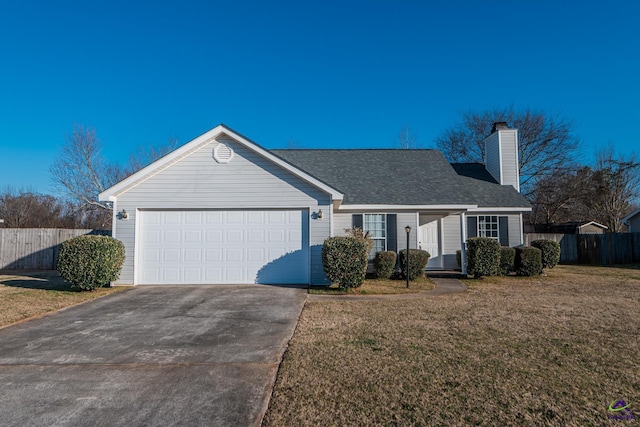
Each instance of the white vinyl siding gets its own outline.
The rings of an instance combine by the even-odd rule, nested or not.
[[[191,209],[201,210],[212,209],[305,209],[311,214],[322,208],[324,215],[323,219],[309,219],[310,272],[312,283],[327,283],[321,260],[321,245],[330,234],[330,196],[317,188],[244,146],[230,139],[219,139],[234,151],[234,155],[228,164],[217,163],[213,156],[213,150],[218,141],[211,140],[145,180],[117,195],[116,210],[126,209],[129,216],[128,220],[115,220],[115,236],[125,244],[126,258],[118,284],[134,284],[134,260],[136,256],[137,215],[137,209],[176,209],[180,210]]]
[[[410,249],[418,249],[418,242],[419,224],[417,212],[405,212],[403,213],[397,213],[397,243],[398,251],[406,249],[407,241],[407,235],[405,229],[407,225],[411,227],[411,230],[409,238],[409,245]]]
[[[511,185],[519,191],[519,175],[517,140],[517,129],[509,129],[507,130],[500,131],[501,139],[501,146],[502,168],[501,176],[503,185]]]
[[[456,251],[461,249],[460,219],[460,215],[450,215],[443,218],[442,220],[443,248],[442,246],[443,266],[444,269],[457,269],[458,265],[456,259]]]
[[[344,231],[352,228],[352,213],[348,213],[338,212],[334,211],[333,218],[333,236],[346,236],[348,232]]]
[[[519,191],[519,171],[518,158],[517,129],[503,129],[494,133],[485,139],[485,163],[487,171],[502,185],[512,185],[515,189]]]
[[[485,139],[485,163],[487,171],[494,177],[499,184],[502,180],[501,171],[500,144],[499,133],[495,132]]]

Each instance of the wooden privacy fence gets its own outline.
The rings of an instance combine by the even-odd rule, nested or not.
[[[52,270],[56,268],[60,245],[64,241],[77,236],[89,234],[110,234],[110,231],[99,231],[87,229],[66,229],[0,228],[0,270],[24,270],[28,269],[39,270]]]
[[[552,240],[560,243],[561,253],[560,262],[564,264],[579,264],[602,265],[623,264],[640,263],[640,233],[615,233],[593,234],[565,234],[543,233],[524,233],[525,245],[529,245],[532,241],[541,239]]]

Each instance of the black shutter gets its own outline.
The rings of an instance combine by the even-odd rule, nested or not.
[[[387,250],[390,251],[397,252],[397,221],[396,214],[387,214],[387,224],[386,228],[387,242]]]
[[[477,217],[473,216],[469,216],[468,218],[467,216],[467,238],[470,238],[477,237]]]
[[[499,219],[499,238],[501,246],[509,246],[509,238],[508,221],[508,217],[504,216],[501,216],[497,219]]]
[[[363,214],[353,214],[352,217],[352,228],[358,228],[363,229]]]

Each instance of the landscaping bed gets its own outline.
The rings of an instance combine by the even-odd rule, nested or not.
[[[409,289],[406,286],[406,281],[402,280],[382,279],[366,279],[360,288],[353,288],[345,290],[341,289],[336,286],[311,286],[308,293],[312,294],[349,295],[349,294],[362,295],[377,295],[404,294],[422,292],[431,290],[435,288],[434,283],[426,277],[422,277],[411,281]]]
[[[620,414],[609,411],[609,405],[619,400],[631,403],[631,415],[640,417],[640,269],[576,266],[557,266],[544,276],[524,277],[497,277],[466,281],[468,292],[441,297],[410,300],[307,302],[281,367],[264,426],[297,425],[560,425],[566,426],[609,425]]]

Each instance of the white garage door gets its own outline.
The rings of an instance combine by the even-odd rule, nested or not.
[[[242,284],[253,283],[276,284],[308,284],[309,257],[308,252],[308,216],[304,210],[259,210],[235,211],[141,211],[139,217],[140,231],[138,284]]]

